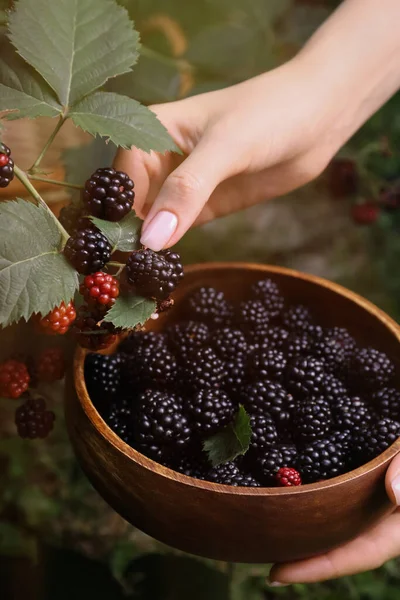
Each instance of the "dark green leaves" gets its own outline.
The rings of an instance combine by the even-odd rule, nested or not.
[[[53,308],[62,302],[71,300],[78,286],[78,275],[60,252],[62,240],[61,235],[51,214],[44,209],[22,200],[14,202],[7,202],[0,205],[0,325],[5,326],[23,318],[27,321],[33,313],[46,314]]]
[[[245,454],[248,450],[252,433],[250,423],[250,418],[241,404],[232,424],[227,427],[221,432],[213,436],[204,442],[203,447],[207,453],[213,467],[223,463],[234,460],[237,456]]]
[[[167,131],[153,112],[136,101],[128,97],[119,95],[109,92],[97,92],[78,103],[71,112],[71,116],[75,124],[94,136],[99,135],[111,140],[114,144],[127,148],[134,146],[147,152],[151,150],[162,152],[169,150],[180,152],[171,139]]]
[[[91,219],[96,226],[107,238],[110,242],[114,250],[119,250],[123,252],[132,252],[140,247],[139,240],[142,221],[136,216],[134,212],[132,212],[118,222],[112,222],[95,218]]]
[[[9,17],[10,38],[21,56],[39,72],[56,93],[62,105],[66,107],[73,105],[82,98],[100,87],[110,78],[128,72],[137,59],[139,43],[137,33],[128,17],[126,10],[111,0],[33,0],[19,0],[16,4],[16,10]]]
[[[113,307],[108,312],[104,320],[112,323],[117,327],[125,329],[132,329],[139,325],[144,324],[156,310],[156,301],[147,299],[131,294],[126,294],[118,297]]]

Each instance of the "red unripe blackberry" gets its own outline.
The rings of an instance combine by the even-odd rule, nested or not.
[[[44,333],[51,335],[64,335],[70,328],[70,327],[74,322],[76,318],[76,313],[74,304],[71,300],[67,305],[63,302],[44,317],[39,316],[36,318],[37,324]]]
[[[208,436],[213,434],[221,430],[233,421],[237,407],[225,392],[219,389],[211,389],[207,390],[203,389],[198,392],[185,402],[185,411],[192,426],[194,432]]]
[[[135,195],[133,190],[134,186],[133,182],[126,173],[110,168],[99,168],[92,175],[90,179],[86,181],[83,196],[83,202],[86,209],[90,214],[101,219],[112,221],[119,221],[131,211]]]
[[[112,251],[111,245],[105,236],[99,231],[94,231],[88,227],[84,229],[75,231],[68,240],[64,249],[64,255],[73,267],[81,274],[85,275],[99,271],[109,262]]]
[[[263,303],[269,314],[269,318],[275,318],[280,314],[284,306],[284,300],[280,292],[278,285],[270,279],[269,278],[261,280],[251,286],[251,293],[254,298],[261,301]]]
[[[65,372],[65,361],[63,349],[59,347],[54,347],[52,348],[48,348],[42,351],[37,358],[36,367],[37,376],[40,381],[52,382],[63,379]]]
[[[183,268],[179,254],[175,253],[170,250],[164,250],[157,253],[149,249],[135,251],[130,255],[126,264],[125,273],[128,284],[132,286],[137,294],[147,298],[153,298],[159,300],[164,300],[172,293],[183,278]]]
[[[211,325],[218,326],[229,324],[233,316],[233,309],[226,299],[223,292],[217,290],[211,287],[200,287],[188,296],[187,301],[187,311],[188,315],[191,319],[203,321]]]
[[[46,403],[44,399],[41,398],[37,399],[29,399],[16,409],[15,418],[15,422],[17,429],[18,435],[22,438],[34,439],[47,437],[54,426],[55,416],[53,412],[46,409]]]
[[[11,156],[11,150],[4,144],[0,143],[0,188],[6,188],[11,182],[14,178],[14,162]]]
[[[299,472],[295,469],[290,467],[281,467],[278,471],[275,477],[277,482],[278,486],[285,487],[298,486],[302,484],[301,476]]]
[[[30,377],[27,366],[23,363],[14,359],[10,359],[0,364],[0,396],[17,399],[28,389],[30,381]]]
[[[111,275],[100,271],[86,276],[80,287],[80,291],[88,305],[104,310],[111,308],[119,294],[119,283],[117,279]]]
[[[181,374],[181,382],[183,387],[188,390],[197,391],[204,389],[218,388],[223,386],[224,374],[224,363],[219,359],[212,347],[204,346],[194,351],[185,358]]]

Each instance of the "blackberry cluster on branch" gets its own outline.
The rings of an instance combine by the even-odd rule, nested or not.
[[[135,195],[133,190],[134,186],[133,182],[126,173],[110,168],[98,168],[86,182],[83,197],[83,204],[88,213],[98,218],[111,221],[119,221],[131,211]]]
[[[106,237],[100,232],[88,228],[76,231],[71,235],[66,244],[64,250],[64,255],[71,264],[80,274],[87,275],[102,270],[104,266],[108,263],[111,257],[112,249],[111,245]]]
[[[28,398],[23,404],[16,409],[15,416],[15,422],[18,434],[22,438],[26,439],[46,438],[54,427],[55,416],[52,411],[47,410],[46,403],[43,398],[31,399],[33,398]]]

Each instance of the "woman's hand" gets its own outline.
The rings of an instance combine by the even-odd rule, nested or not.
[[[357,538],[340,547],[325,554],[309,559],[295,562],[276,565],[272,568],[269,578],[270,586],[287,585],[293,583],[311,583],[345,576],[377,568],[387,561],[400,555],[400,507],[400,479],[400,455],[392,461],[386,476],[386,489],[389,497],[394,506],[392,513]]]

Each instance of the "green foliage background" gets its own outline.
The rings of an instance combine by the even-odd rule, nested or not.
[[[94,492],[77,466],[66,436],[62,415],[62,388],[52,392],[58,417],[56,430],[48,441],[34,444],[16,439],[12,429],[12,408],[7,400],[0,403],[1,420],[4,425],[0,442],[0,459],[5,471],[0,490],[0,551],[4,556],[21,555],[35,558],[40,547],[58,575],[58,581],[48,576],[48,597],[52,600],[63,598],[70,581],[82,581],[82,595],[98,579],[113,599],[127,597],[133,600],[206,599],[262,600],[277,598],[320,600],[399,600],[400,568],[396,560],[376,571],[314,586],[299,585],[276,590],[268,589],[265,583],[268,565],[238,565],[233,569],[228,565],[186,556],[165,547],[127,525]],[[339,2],[278,0],[199,0],[190,3],[179,0],[120,0],[134,18],[143,46],[141,56],[134,70],[106,84],[106,91],[123,94],[147,104],[167,101],[232,84],[270,68],[290,58]],[[362,249],[365,268],[343,271],[336,279],[373,299],[396,317],[400,314],[399,239],[400,215],[399,211],[382,215],[375,226],[362,230],[346,225],[351,233],[348,243],[337,248],[337,261],[348,262],[356,249]],[[257,244],[257,236],[251,228],[232,217],[225,220],[222,226],[211,225],[188,234],[179,246],[186,261],[214,259],[269,261],[295,266],[280,249],[274,253]],[[351,141],[342,153],[360,159],[366,147],[386,137],[394,148],[400,148],[400,98],[397,94]],[[69,151],[64,155],[70,180],[80,182],[101,163],[108,164],[113,148],[97,141],[92,146],[92,164],[87,164],[88,149]],[[367,172],[363,194],[370,196],[373,177],[390,180],[400,176],[398,157],[395,152],[390,159],[377,150],[368,153]],[[312,197],[327,193],[322,181],[307,188],[305,195]],[[336,211],[346,213],[352,198],[339,204]],[[297,196],[286,201],[290,211],[298,200]],[[75,588],[69,594],[80,600],[80,591]],[[69,551],[84,558],[75,563]],[[9,3],[0,1],[0,21],[2,11]],[[317,251],[321,240],[317,236],[315,243]],[[110,576],[106,583],[104,578],[109,569]],[[59,568],[64,561],[68,569]],[[88,573],[85,581],[82,570]]]

